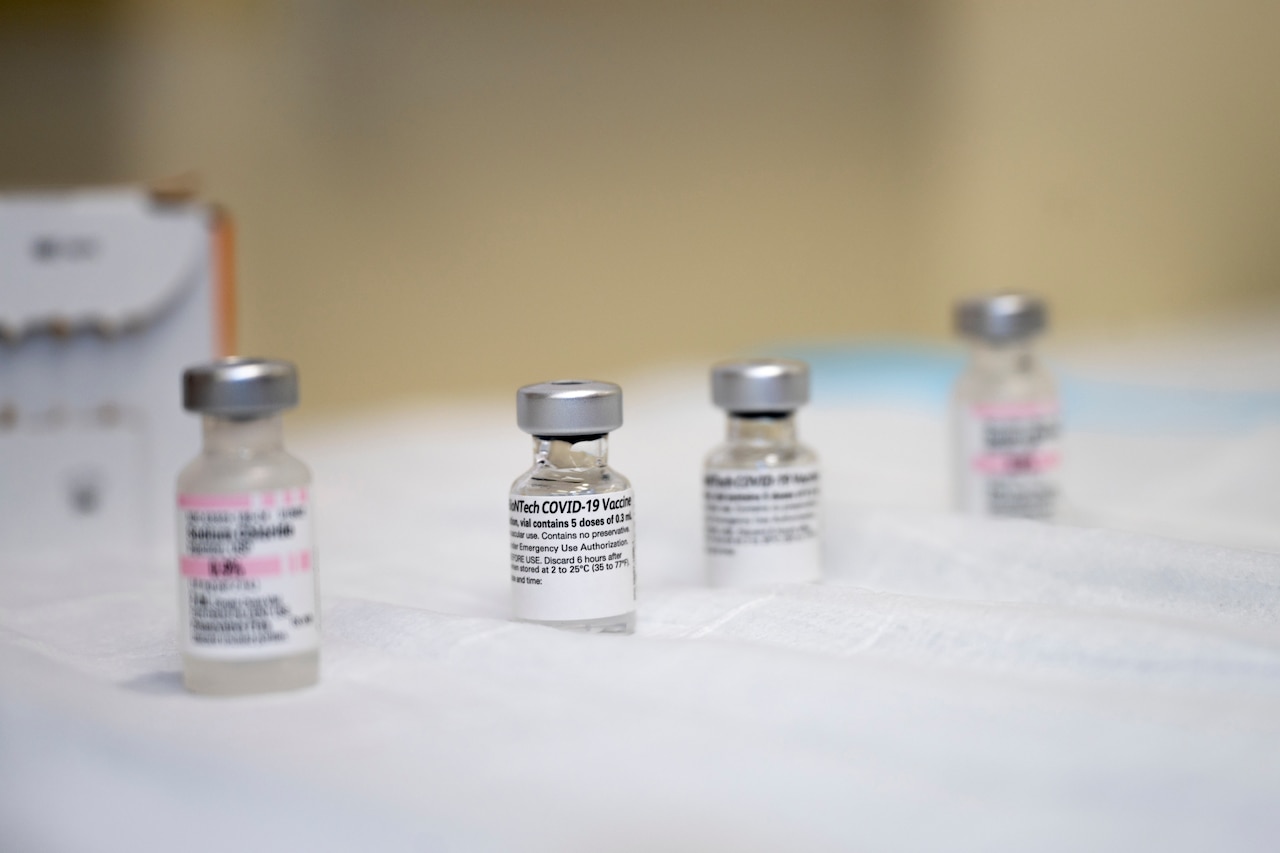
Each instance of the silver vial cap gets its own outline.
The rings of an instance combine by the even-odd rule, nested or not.
[[[622,389],[614,383],[586,380],[557,380],[525,386],[517,390],[517,422],[520,429],[535,436],[562,436],[595,435],[611,432],[623,425]]]
[[[1048,306],[1041,298],[1016,292],[963,299],[956,303],[954,310],[954,323],[956,331],[965,336],[995,343],[1013,341],[1031,337],[1043,331],[1047,325]]]
[[[792,411],[809,401],[809,367],[805,362],[792,359],[752,359],[721,362],[713,365],[711,372],[712,397],[714,404],[731,412],[754,413]]]
[[[299,398],[297,369],[288,361],[270,359],[231,357],[188,368],[183,373],[183,405],[186,410],[219,416],[249,418],[267,415],[296,406]]]

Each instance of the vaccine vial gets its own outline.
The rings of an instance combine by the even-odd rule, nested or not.
[[[788,359],[757,359],[714,364],[711,373],[712,400],[728,414],[726,441],[707,456],[704,469],[705,550],[709,581],[714,586],[736,586],[818,581],[823,573],[820,528],[820,476],[817,455],[797,440],[795,411],[809,401],[809,368],[805,362]]]
[[[962,300],[955,305],[954,319],[957,332],[971,344],[969,363],[956,384],[952,405],[953,473],[954,498],[957,509],[968,514],[1049,520],[1055,518],[1059,500],[1060,438],[1060,406],[1055,382],[1042,365],[1035,350],[1035,341],[1047,326],[1047,305],[1034,295],[1011,293]]]
[[[229,358],[190,368],[183,375],[183,408],[203,415],[203,450],[179,475],[177,489],[179,560],[179,642],[186,688],[201,694],[240,694],[287,690],[317,683],[320,638],[317,577],[313,548],[309,468],[284,450],[282,412],[298,403],[298,377],[290,362],[263,359]]]
[[[622,425],[622,388],[612,383],[582,380],[560,380],[521,387],[517,393],[517,421],[520,428],[533,436],[533,465],[512,484],[509,505],[513,615],[516,620],[597,633],[633,633],[635,625],[635,564],[633,494],[629,481],[608,465],[608,434]]]

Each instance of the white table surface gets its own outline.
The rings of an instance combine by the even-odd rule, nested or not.
[[[801,430],[825,461],[828,582],[748,591],[707,589],[701,582],[699,462],[721,428],[695,369],[670,369],[627,383],[627,424],[612,440],[611,459],[636,485],[640,624],[634,637],[576,635],[507,621],[505,492],[530,455],[506,399],[405,405],[295,431],[291,446],[315,468],[324,640],[322,684],[293,694],[233,699],[196,698],[180,689],[173,583],[167,566],[0,566],[0,849],[17,851],[280,850],[1081,850],[1274,850],[1280,835],[1280,460],[1280,420],[1265,415],[1180,430],[1078,423],[1068,446],[1069,524],[965,520],[945,513],[945,440],[938,409],[899,400],[830,395],[802,414]],[[1157,388],[1162,359],[1135,381]],[[1078,357],[1078,376],[1108,369]],[[1235,390],[1266,402],[1269,386]]]

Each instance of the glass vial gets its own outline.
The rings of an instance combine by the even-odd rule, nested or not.
[[[196,693],[241,694],[295,689],[317,683],[320,638],[317,577],[313,550],[309,468],[284,450],[282,412],[298,403],[298,377],[291,362],[263,359],[229,358],[185,370],[183,378],[183,408],[203,415],[203,450],[179,475],[177,489],[179,560],[179,641],[186,687]]]
[[[809,400],[809,370],[806,363],[788,358],[721,362],[713,366],[711,373],[712,401],[728,413],[726,441],[707,456],[704,469],[705,549],[709,580],[714,587],[819,581],[822,571],[820,524],[820,478],[817,455],[797,440],[795,411]]]
[[[1042,366],[1033,344],[1047,326],[1047,305],[1038,297],[1013,293],[965,299],[955,305],[954,319],[957,332],[971,343],[970,359],[955,388],[952,404],[953,482],[956,509],[969,514],[1050,520],[1056,516],[1059,501],[1060,435],[1060,408],[1055,381]]]
[[[508,503],[514,619],[563,628],[605,633],[632,633],[635,626],[635,572],[633,494],[629,480],[608,466],[608,434],[622,425],[622,390],[613,383],[579,380],[562,380],[521,387],[517,393],[517,421],[520,428],[533,436],[533,466],[513,483]]]

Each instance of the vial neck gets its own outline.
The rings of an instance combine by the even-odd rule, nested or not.
[[[606,467],[608,462],[608,435],[585,437],[533,437],[534,461],[536,467],[578,471]]]
[[[996,342],[978,341],[971,346],[971,365],[980,372],[995,374],[1028,373],[1037,368],[1037,357],[1032,340],[1019,340],[1008,342]]]
[[[766,446],[794,446],[797,442],[795,416],[793,412],[777,416],[747,416],[730,413],[727,424],[727,441],[734,444],[744,444]]]
[[[205,453],[246,455],[283,449],[283,419],[280,414],[248,419],[236,419],[206,415],[203,419],[203,445]]]

